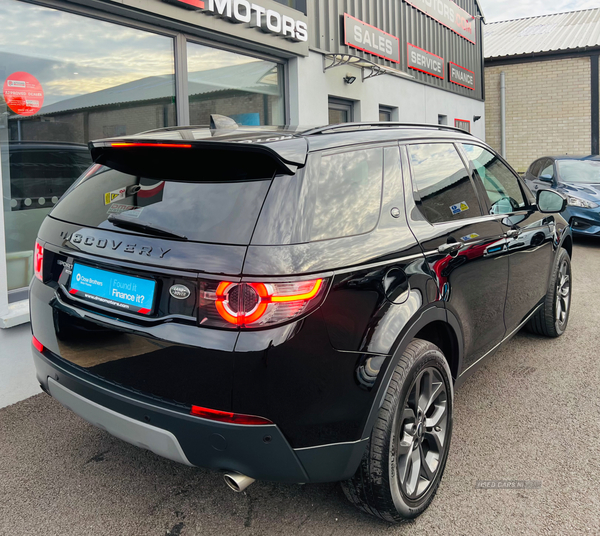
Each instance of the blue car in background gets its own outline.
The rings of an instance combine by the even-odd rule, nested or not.
[[[570,224],[574,233],[581,235],[600,235],[600,156],[556,156],[554,157],[543,157],[533,162],[524,176],[525,181],[533,193],[540,189],[552,189],[558,191],[567,197],[568,201],[567,207],[562,215]]]

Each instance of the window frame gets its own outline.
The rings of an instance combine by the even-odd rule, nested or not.
[[[471,168],[472,164],[469,159],[465,159],[462,148],[459,143],[452,139],[425,139],[423,140],[413,140],[405,142],[399,144],[400,148],[404,148],[408,174],[410,181],[413,199],[416,207],[425,222],[434,227],[439,226],[455,225],[462,222],[471,222],[490,217],[488,208],[488,215],[484,211],[484,207],[487,207],[487,202],[484,206],[480,191],[477,187]],[[421,202],[421,197],[415,181],[413,167],[410,156],[409,147],[412,145],[425,145],[423,144],[432,145],[436,144],[453,145],[466,171],[479,204],[480,215],[456,220],[449,220],[442,222],[431,223],[418,207]]]
[[[328,99],[328,113],[329,115],[329,110],[348,111],[348,123],[354,122],[355,118],[355,104],[352,100],[329,96]]]
[[[500,154],[495,151],[490,147],[478,142],[475,139],[473,142],[464,140],[458,143],[458,148],[465,161],[468,162],[470,174],[480,195],[480,200],[484,202],[487,213],[483,216],[503,217],[513,214],[517,214],[529,211],[537,205],[534,196],[527,187],[523,180],[512,168]],[[521,209],[509,213],[492,215],[490,212],[492,208],[492,204],[486,191],[482,180],[477,181],[474,174],[476,170],[470,158],[462,146],[462,144],[476,146],[489,152],[495,156],[510,172],[515,178],[520,188],[526,205]]]
[[[390,106],[383,105],[379,105],[379,115],[383,114],[387,114],[389,115],[389,119],[384,121],[387,122],[393,122],[394,120],[393,113],[394,115],[395,108]],[[381,119],[379,116],[379,120],[381,123]]]

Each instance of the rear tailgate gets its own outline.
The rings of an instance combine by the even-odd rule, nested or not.
[[[226,277],[232,281],[241,274],[245,254],[271,182],[281,168],[267,160],[244,171],[241,151],[236,154],[237,166],[231,157],[225,174],[203,172],[200,160],[195,180],[187,162],[184,168],[174,163],[167,179],[156,176],[147,158],[140,167],[149,177],[136,172],[132,167],[136,159],[144,156],[129,151],[119,163],[113,155],[103,160],[114,167],[98,164],[61,200],[41,227],[39,237],[44,250],[44,286],[32,285],[32,322],[34,333],[43,345],[83,372],[143,394],[187,406],[196,405],[225,410],[230,409],[233,371],[233,351],[237,332],[203,328],[198,308],[211,284]],[[174,148],[164,151],[154,150],[163,159],[173,158]]]

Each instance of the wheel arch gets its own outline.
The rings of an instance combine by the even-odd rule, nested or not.
[[[454,382],[459,377],[463,361],[463,338],[459,323],[454,315],[445,309],[435,306],[423,311],[399,337],[394,350],[385,367],[382,371],[382,379],[378,386],[370,411],[363,430],[362,438],[369,437],[376,420],[397,363],[412,340],[416,338],[422,338],[434,344],[440,348],[446,357]]]

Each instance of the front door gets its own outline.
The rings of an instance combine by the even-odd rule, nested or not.
[[[480,200],[472,179],[456,146],[452,142],[432,143],[407,144],[403,149],[403,168],[409,177],[405,184],[407,211],[410,226],[421,245],[438,288],[438,299],[445,301],[445,307],[457,318],[462,330],[464,347],[463,370],[478,360],[502,340],[505,334],[503,315],[508,279],[508,259],[504,253],[506,245],[503,229],[496,216],[485,214],[485,204]]]
[[[532,310],[544,297],[547,291],[553,257],[553,241],[555,237],[555,220],[553,215],[540,213],[527,196],[519,178],[498,156],[477,144],[463,144],[462,147],[474,167],[474,177],[478,188],[487,206],[485,211],[496,216],[506,236],[506,249],[509,260],[509,282],[504,317],[507,330],[511,332],[523,322]]]

